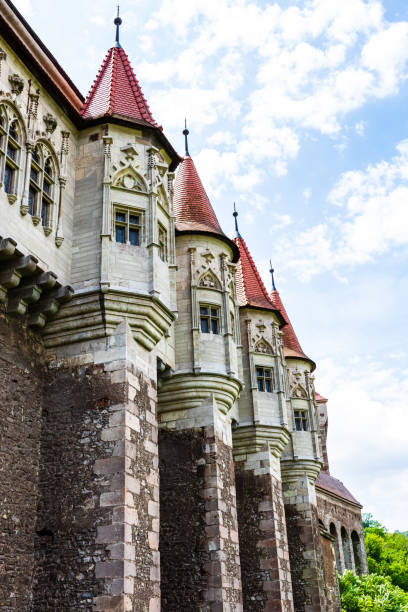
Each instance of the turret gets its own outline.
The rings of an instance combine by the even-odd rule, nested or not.
[[[234,276],[239,253],[235,244],[224,234],[189,153],[186,127],[185,131],[186,151],[175,181],[174,194],[174,209],[176,222],[177,286],[177,319],[175,323],[175,363],[173,371],[164,371],[160,381],[159,400],[159,448],[161,483],[160,491],[161,525],[160,544],[163,609],[174,610],[180,606],[179,592],[191,609],[200,609],[204,600],[209,610],[219,609],[221,594],[228,592],[229,608],[242,611],[242,602],[231,429],[231,412],[242,386],[238,376],[237,346],[239,339]]]

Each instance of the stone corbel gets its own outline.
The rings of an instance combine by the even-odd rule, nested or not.
[[[48,113],[42,117],[46,126],[46,132],[50,134],[52,134],[55,130],[57,126],[57,120],[52,114]]]

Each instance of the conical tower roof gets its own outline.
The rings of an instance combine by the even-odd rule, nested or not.
[[[239,256],[238,251],[233,241],[228,238],[222,230],[210,201],[205,190],[191,156],[187,154],[180,165],[175,179],[174,188],[173,206],[176,219],[175,225],[176,229],[176,233],[199,233],[209,234],[219,238],[228,244],[233,252],[233,261],[237,261]]]
[[[81,114],[84,119],[94,119],[109,116],[117,116],[135,121],[140,124],[155,127],[159,127],[154,119],[131,66],[127,55],[121,46],[117,44],[108,51],[96,79],[93,84],[81,110]]]
[[[279,293],[275,288],[271,293],[270,297],[275,306],[281,313],[287,324],[282,329],[283,334],[284,352],[286,358],[297,358],[306,360],[312,364],[312,371],[316,367],[314,362],[304,353],[295,332],[282,301]]]
[[[239,307],[254,307],[273,311],[278,314],[281,324],[285,324],[286,322],[278,309],[269,296],[261,277],[257,269],[253,259],[245,242],[241,235],[238,232],[233,242],[237,245],[240,254],[240,258],[238,262],[235,276],[236,280],[237,296]]]

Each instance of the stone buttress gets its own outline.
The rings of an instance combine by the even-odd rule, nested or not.
[[[160,522],[160,543],[162,570],[162,610],[242,611],[242,598],[235,483],[232,449],[230,412],[241,388],[237,370],[234,275],[237,252],[233,243],[222,233],[191,158],[187,155],[177,175],[174,194],[174,205],[176,217],[177,281],[177,298],[178,316],[175,326],[176,358],[174,370],[163,372],[159,387],[159,450],[161,481],[160,494],[161,511]]]

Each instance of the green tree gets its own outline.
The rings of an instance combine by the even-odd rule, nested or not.
[[[383,576],[388,576],[391,580],[392,584],[408,592],[408,540],[403,533],[390,533],[377,521],[373,519],[372,515],[364,515],[363,522],[367,555],[368,567],[370,574],[377,574]]]
[[[354,575],[351,571],[347,571],[343,576],[339,576],[339,585],[341,598],[342,612],[408,612],[408,594],[398,587],[393,585],[389,577],[376,574],[358,576]]]

